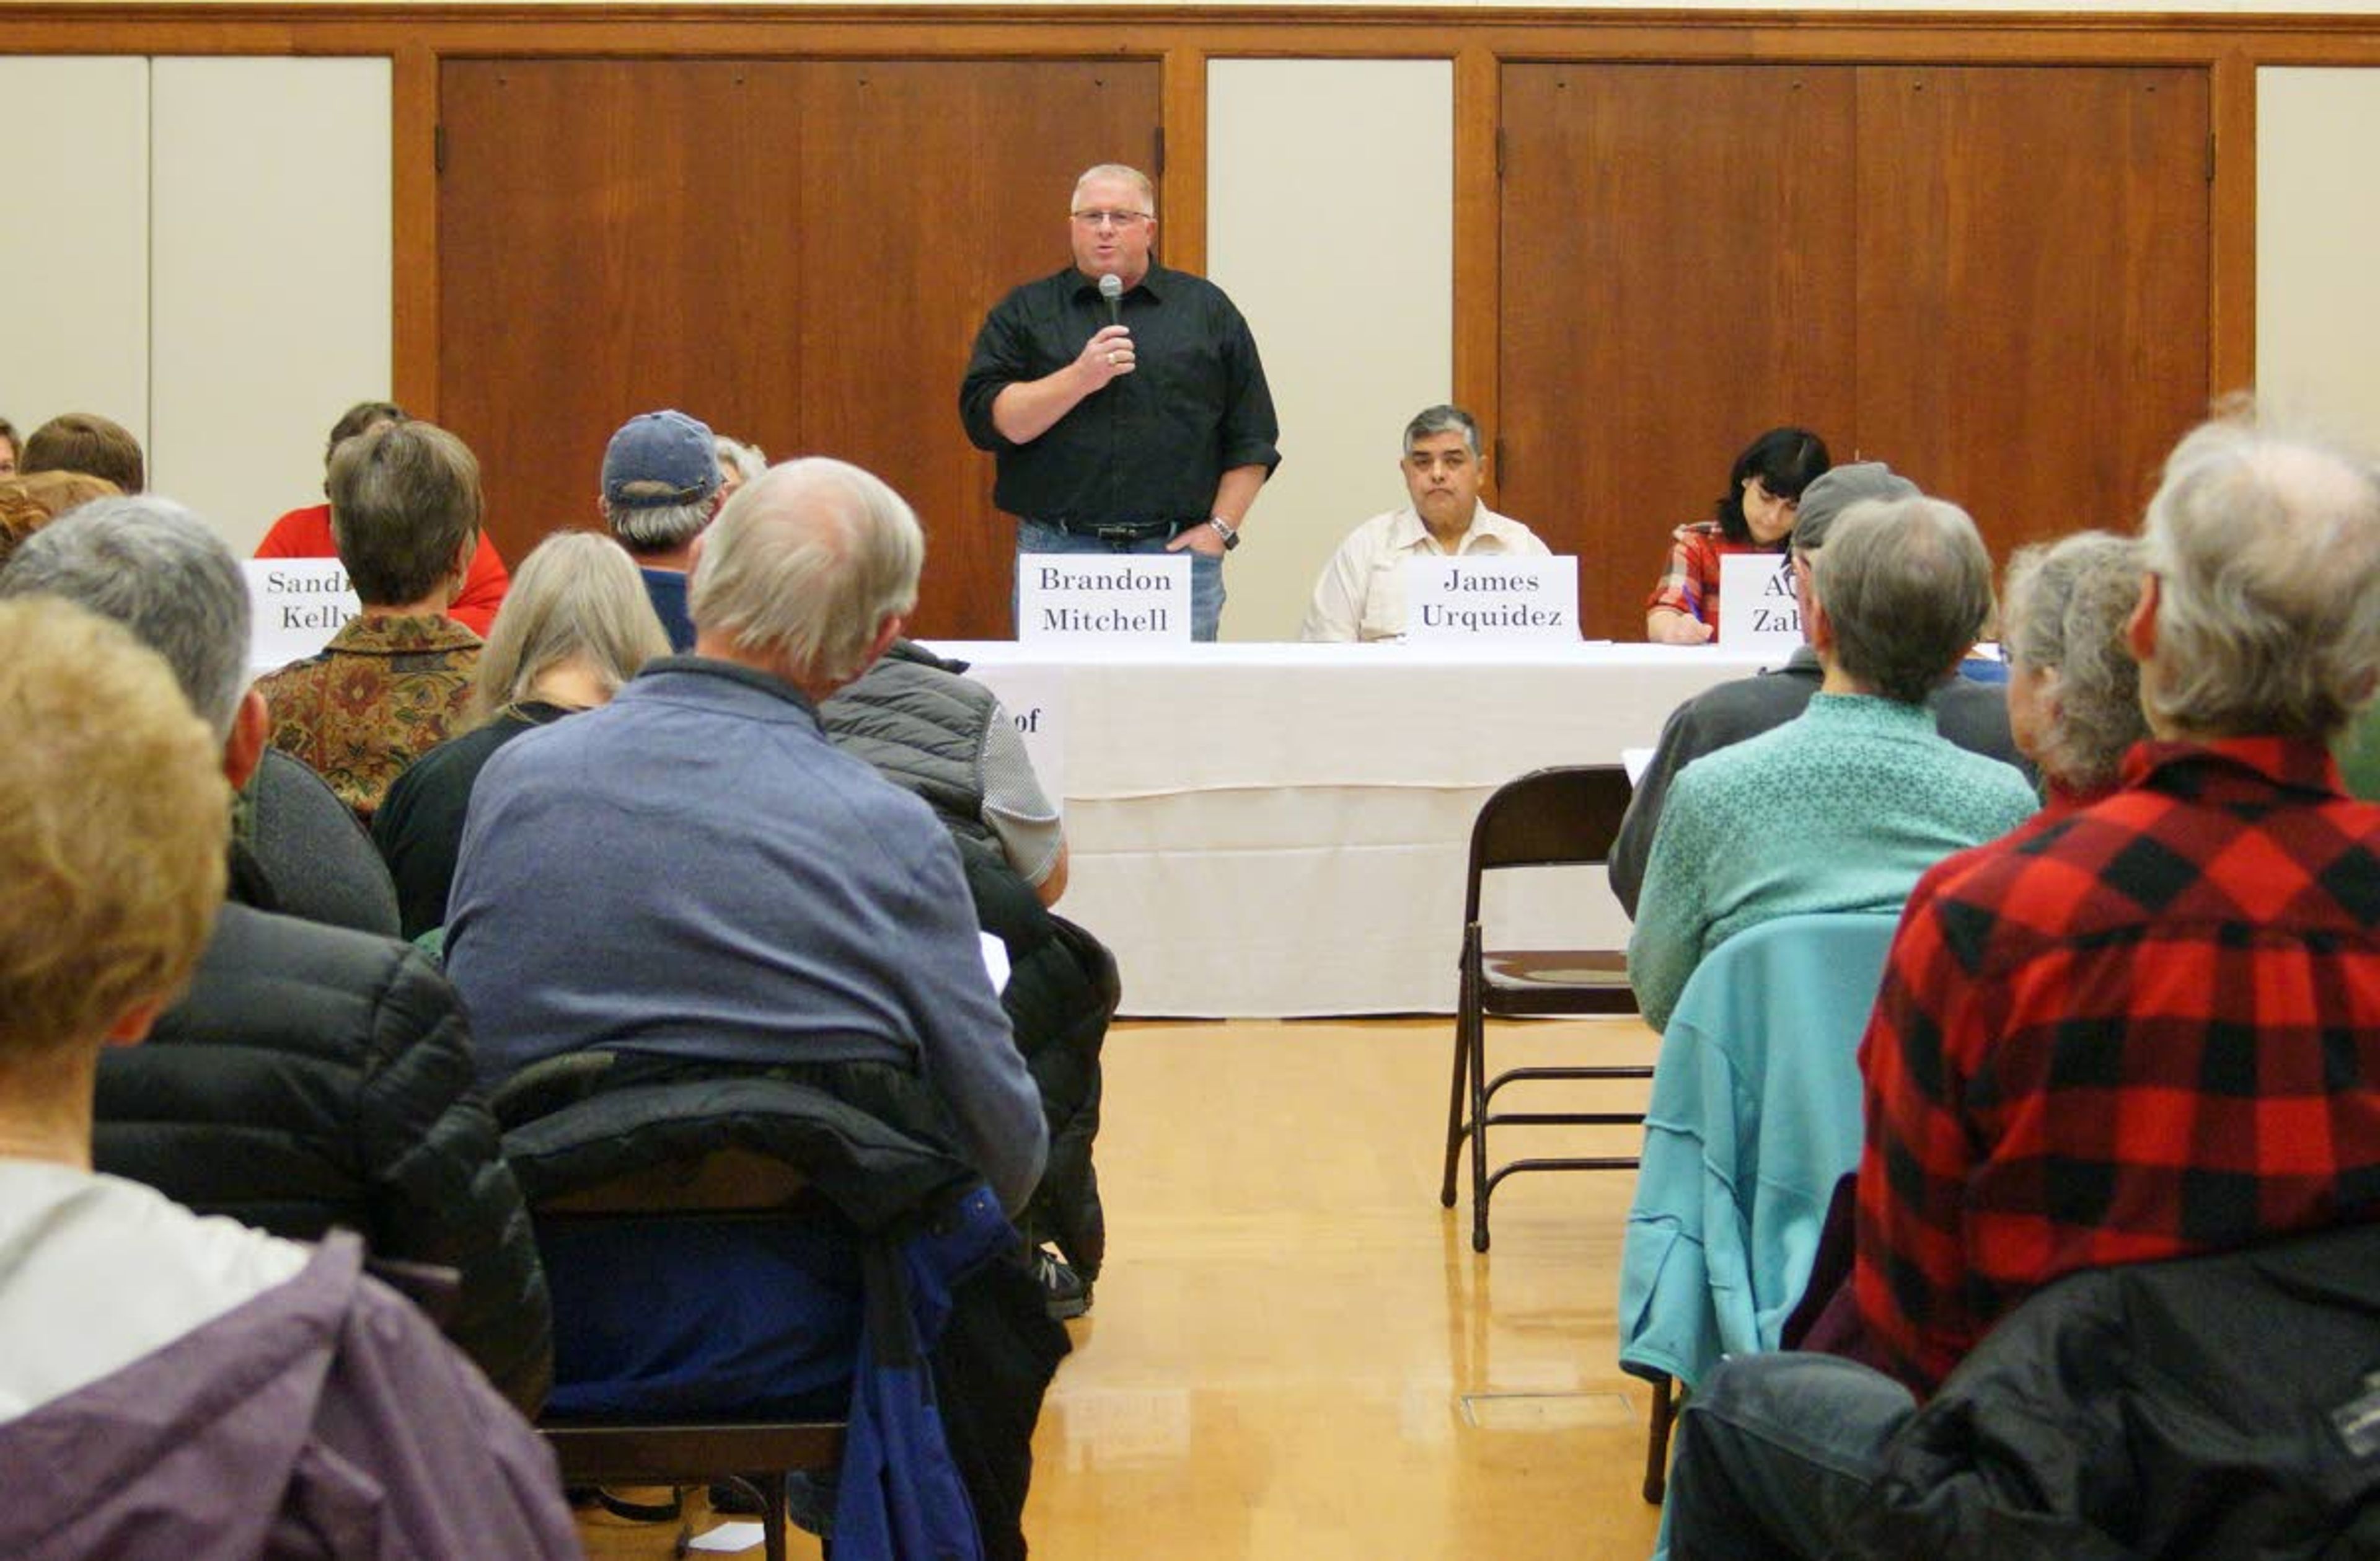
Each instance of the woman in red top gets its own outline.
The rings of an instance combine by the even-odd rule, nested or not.
[[[1697,644],[1713,640],[1718,631],[1721,557],[1731,554],[1783,552],[1795,522],[1800,496],[1806,484],[1828,470],[1831,462],[1826,445],[1815,433],[1797,427],[1779,427],[1761,434],[1738,457],[1712,519],[1688,523],[1676,529],[1668,566],[1647,602],[1646,634],[1656,643]]]
[[[492,540],[482,530],[460,591],[445,609],[445,615],[485,638],[509,587],[509,574]],[[254,557],[335,557],[336,552],[328,504],[293,509],[273,523],[255,550]],[[325,461],[343,441],[384,423],[408,421],[410,415],[392,402],[366,401],[350,408],[333,426],[326,447]]]

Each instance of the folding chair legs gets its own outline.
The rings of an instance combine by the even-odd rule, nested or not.
[[[1488,1172],[1486,1140],[1488,1115],[1484,1043],[1485,1017],[1475,1017],[1467,1041],[1469,1084],[1473,1229],[1471,1242],[1475,1253],[1487,1253],[1490,1244],[1488,1215],[1493,1183]]]
[[[1652,1398],[1648,1422],[1646,1461],[1642,1494],[1645,1503],[1658,1506],[1664,1501],[1670,1441],[1676,1409],[1674,1380],[1665,1372],[1652,1381]]]
[[[1452,1208],[1456,1201],[1456,1176],[1463,1146],[1467,1134],[1465,1117],[1466,1084],[1470,1076],[1471,1062],[1463,1018],[1458,1014],[1455,1028],[1455,1040],[1440,1201],[1443,1207]]]
[[[1473,1216],[1472,1249],[1484,1254],[1489,1248],[1488,1212],[1492,1183],[1487,1173],[1484,1143],[1488,1117],[1484,1052],[1484,1017],[1470,1011],[1467,1002],[1458,1015],[1440,1200],[1442,1207],[1452,1208],[1456,1201],[1456,1177],[1466,1139],[1470,1152]]]

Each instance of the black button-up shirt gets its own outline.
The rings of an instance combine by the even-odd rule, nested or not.
[[[1137,367],[1086,398],[1035,440],[1020,445],[1002,437],[992,421],[992,402],[1007,384],[1038,380],[1068,365],[1110,318],[1093,280],[1072,267],[1013,290],[990,311],[978,335],[958,399],[970,441],[997,456],[996,505],[1009,514],[1052,522],[1116,523],[1202,519],[1209,513],[1222,471],[1245,466],[1278,467],[1277,420],[1253,336],[1241,314],[1219,287],[1198,276],[1154,266],[1121,300],[1122,323],[1130,328]]]

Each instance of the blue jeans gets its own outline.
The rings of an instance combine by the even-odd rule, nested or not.
[[[1727,1358],[1712,1372],[1679,1413],[1665,1516],[1671,1561],[1814,1561],[1833,1552],[1837,1537],[1881,1474],[1884,1446],[1915,1410],[1913,1396],[1897,1381],[1856,1362],[1826,1354],[1785,1351]]]
[[[1159,535],[1136,541],[1106,541],[1094,536],[1079,535],[1040,521],[1020,518],[1017,523],[1018,554],[1039,553],[1083,555],[1162,555],[1168,551],[1168,539]],[[1221,559],[1185,547],[1192,565],[1192,637],[1195,641],[1207,642],[1215,640],[1225,596]],[[1016,597],[1012,588],[1012,616],[1014,620]]]

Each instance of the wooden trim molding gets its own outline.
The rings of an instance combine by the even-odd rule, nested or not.
[[[1453,89],[1453,293],[1452,392],[1458,404],[1472,411],[1492,436],[1501,426],[1496,335],[1500,311],[1500,60],[1490,49],[1465,45],[1455,55]],[[1497,496],[1498,466],[1491,461],[1487,471],[1487,494],[1491,503]]]
[[[2211,400],[2255,385],[2257,370],[2256,315],[2256,62],[2243,50],[2232,50],[2213,63],[2210,84],[2210,179],[2209,395]]]
[[[422,418],[437,420],[439,345],[437,144],[439,114],[439,57],[427,45],[412,41],[397,46],[392,56],[393,254],[393,396]]]

